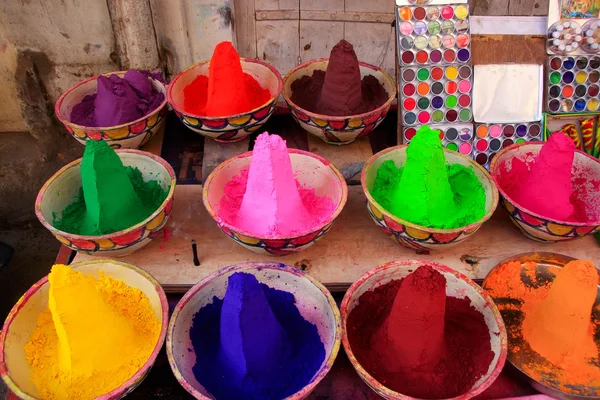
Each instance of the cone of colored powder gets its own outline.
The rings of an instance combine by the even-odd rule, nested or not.
[[[574,213],[574,207],[570,200],[573,193],[572,170],[575,148],[573,141],[562,132],[556,132],[550,136],[531,166],[529,172],[524,176],[512,176],[510,180],[517,184],[513,193],[514,199],[519,205],[542,216],[562,221],[567,220]],[[523,163],[518,160],[513,160],[513,164]]]
[[[266,131],[256,139],[249,170],[246,188],[238,215],[238,221],[239,227],[247,231],[257,233],[266,237],[275,235],[279,232],[292,232],[312,227],[317,221],[304,204],[300,195],[285,142],[279,135],[269,135]]]
[[[358,59],[352,45],[347,41],[342,39],[332,49],[329,60],[322,89],[320,95],[317,106],[326,115],[343,116],[352,115],[354,110],[358,109],[363,101],[361,87],[361,76]]]
[[[456,208],[453,191],[450,185],[443,147],[437,130],[432,130],[425,124],[412,140],[406,151],[407,156],[400,182],[392,193],[391,212],[397,215],[411,215],[412,220],[425,221],[427,226],[438,226],[442,227],[446,225],[449,217],[456,214]]]

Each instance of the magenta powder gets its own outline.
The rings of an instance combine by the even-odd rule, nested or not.
[[[226,185],[218,214],[223,221],[244,231],[265,238],[293,237],[302,234],[323,223],[334,213],[335,206],[330,198],[318,196],[313,188],[303,187],[295,178],[285,140],[276,135],[270,135],[266,132],[257,137],[250,167],[231,179]]]

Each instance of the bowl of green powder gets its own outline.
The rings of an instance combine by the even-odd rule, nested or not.
[[[86,141],[86,148],[82,159],[75,160],[58,171],[43,185],[36,199],[35,208],[36,215],[42,224],[62,243],[75,251],[104,256],[121,256],[129,254],[149,243],[151,239],[160,234],[167,221],[172,209],[175,184],[175,174],[171,166],[163,159],[153,154],[131,149],[114,150],[104,141],[92,141]]]
[[[367,208],[374,222],[392,239],[409,248],[421,251],[442,249],[460,243],[476,232],[492,215],[497,206],[499,197],[495,184],[488,172],[473,160],[456,152],[444,148],[439,137],[439,131],[430,129],[426,124],[418,132],[409,145],[401,145],[386,149],[372,156],[365,164],[361,177],[362,186],[367,199]]]

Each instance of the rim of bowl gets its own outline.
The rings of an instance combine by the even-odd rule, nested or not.
[[[393,101],[396,97],[396,84],[390,75],[383,69],[374,65],[359,61],[359,66],[367,68],[381,73],[388,81],[392,89],[392,93],[390,93],[387,101],[380,106],[368,112],[346,116],[330,116],[309,111],[299,106],[291,100],[292,99],[285,94],[285,91],[282,92],[284,99],[289,105],[300,110],[308,116],[329,121],[339,121],[349,119],[361,118],[381,111],[390,106]],[[329,62],[329,58],[319,58],[317,59],[309,60],[291,69],[285,76],[283,80],[285,85],[290,79],[293,73],[314,63],[321,62]]]
[[[307,396],[327,374],[330,370],[337,356],[342,338],[342,326],[341,315],[336,303],[328,289],[310,275],[305,272],[286,264],[266,261],[268,262],[249,262],[232,265],[216,271],[206,277],[190,288],[177,304],[170,319],[167,332],[166,345],[167,356],[172,370],[180,385],[197,399],[211,399],[202,394],[186,381],[183,377],[176,362],[173,352],[173,331],[180,312],[198,292],[211,281],[217,277],[231,273],[252,270],[270,269],[279,271],[283,271],[299,277],[307,279],[325,295],[332,310],[335,321],[335,335],[332,349],[330,355],[316,374],[310,383],[297,392],[287,397],[286,400],[298,400]]]
[[[98,126],[98,127],[79,125],[62,116],[60,112],[60,108],[66,96],[78,87],[98,78],[100,76],[109,76],[114,74],[119,76],[124,75],[128,71],[116,71],[97,75],[86,79],[74,85],[61,94],[55,105],[54,110],[55,114],[59,120],[65,124],[86,130],[111,130],[126,127],[143,121],[161,111],[167,104],[168,85],[166,85],[162,82],[151,77],[147,77],[155,82],[158,82],[165,90],[165,97],[159,106],[149,113],[138,119],[123,124],[105,127]],[[122,139],[108,139],[111,141],[117,141]]]
[[[95,400],[111,400],[123,395],[130,387],[137,385],[142,377],[149,371],[156,359],[158,354],[162,347],[165,340],[168,323],[168,305],[166,296],[162,287],[154,277],[144,270],[130,263],[109,259],[97,259],[70,264],[69,267],[76,269],[81,266],[92,264],[109,263],[116,264],[124,268],[132,270],[150,282],[156,290],[160,300],[162,319],[161,328],[157,343],[147,361],[142,365],[138,371],[120,386],[107,393],[95,398]],[[16,316],[26,303],[44,284],[48,282],[48,274],[31,286],[20,298],[12,308],[8,315],[0,332],[0,375],[11,391],[16,394],[19,398],[31,400],[40,400],[24,392],[23,392],[8,374],[8,369],[4,355],[4,348],[7,333]]]
[[[337,168],[328,160],[316,154],[306,151],[292,148],[288,148],[288,152],[314,158],[333,171],[342,187],[341,199],[333,213],[323,222],[309,229],[304,230],[293,236],[273,236],[259,237],[254,233],[248,232],[230,224],[220,219],[208,200],[210,185],[217,174],[228,165],[237,159],[252,157],[253,152],[250,151],[239,154],[225,161],[216,167],[210,174],[203,185],[203,202],[205,207],[213,219],[219,226],[223,226],[232,231],[254,238],[272,240],[289,240],[302,237],[320,230],[335,220],[339,215],[345,206],[348,196],[348,188],[345,180]]]
[[[224,116],[204,116],[191,113],[178,105],[173,101],[172,92],[174,85],[178,79],[192,69],[205,64],[210,63],[210,60],[203,61],[192,65],[179,72],[171,81],[167,89],[167,94],[166,98],[173,108],[182,114],[198,119],[209,120],[217,120],[241,117],[255,112],[263,108],[277,99],[282,92],[283,86],[283,81],[281,76],[277,69],[271,65],[258,60],[241,57],[240,58],[241,63],[253,63],[261,65],[268,68],[276,77],[278,82],[275,96],[271,95],[270,99],[266,102],[255,108],[241,113]]]
[[[403,225],[432,233],[456,233],[465,231],[470,229],[477,225],[481,225],[491,218],[497,208],[499,197],[497,186],[494,180],[487,170],[470,158],[457,152],[452,152],[451,154],[459,156],[468,161],[471,167],[479,169],[489,181],[492,191],[492,203],[490,209],[478,220],[462,227],[449,229],[431,228],[419,225],[405,220],[396,216],[387,210],[374,199],[371,194],[366,182],[367,169],[371,167],[374,161],[385,154],[403,148],[407,148],[408,144],[402,144],[385,149],[375,154],[366,162],[361,174],[361,184],[363,191],[369,202],[376,204],[383,214],[394,221]],[[451,151],[444,148],[444,152],[447,153]]]
[[[149,222],[161,213],[168,203],[173,197],[176,185],[176,178],[174,170],[168,162],[155,154],[134,149],[117,149],[116,154],[125,153],[136,154],[150,159],[167,169],[171,182],[167,196],[161,204],[152,214],[142,221],[126,229],[108,234],[96,236],[74,234],[63,231],[56,228],[46,220],[42,213],[41,206],[42,200],[45,195],[49,185],[67,170],[81,163],[82,158],[75,160],[61,168],[46,181],[38,193],[35,203],[35,213],[40,222],[52,233],[58,235],[77,240],[97,240],[108,239],[123,235],[136,230]]]
[[[374,268],[366,272],[356,281],[352,284],[344,296],[342,302],[340,309],[342,320],[342,343],[350,361],[360,376],[365,378],[374,385],[389,398],[400,399],[419,399],[396,392],[388,388],[375,379],[370,373],[365,370],[355,357],[350,345],[347,334],[346,322],[349,315],[347,311],[350,303],[351,298],[357,290],[365,281],[387,269],[392,267],[417,268],[424,265],[429,265],[440,271],[450,273],[460,280],[465,282],[474,289],[485,301],[494,316],[499,328],[500,344],[500,353],[497,363],[492,372],[478,387],[451,399],[458,400],[468,399],[480,394],[493,384],[493,383],[501,373],[507,358],[508,348],[507,350],[508,342],[506,329],[500,313],[491,296],[481,287],[465,275],[449,267],[439,263],[422,260],[411,260],[409,259],[389,262]],[[494,333],[490,331],[490,336]]]
[[[562,225],[566,225],[578,227],[583,227],[596,226],[600,225],[600,220],[584,222],[579,222],[563,221],[543,216],[528,209],[522,206],[518,203],[510,196],[506,192],[498,182],[497,178],[499,171],[499,165],[498,161],[504,153],[507,153],[515,150],[519,147],[532,145],[537,146],[543,145],[546,142],[537,141],[533,142],[529,142],[513,144],[499,151],[493,159],[490,165],[490,173],[497,189],[503,197],[520,210],[524,211],[533,216],[539,219],[555,223]],[[576,148],[575,152],[586,157],[596,163],[600,165],[600,159],[595,158],[588,154]]]

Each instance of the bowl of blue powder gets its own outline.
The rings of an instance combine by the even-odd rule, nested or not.
[[[171,367],[177,379],[186,390],[198,399],[254,399],[273,400],[306,398],[329,371],[338,353],[341,337],[341,319],[336,303],[326,288],[302,271],[282,263],[257,262],[235,265],[219,270],[201,281],[188,291],[175,308],[167,332],[167,353]]]

